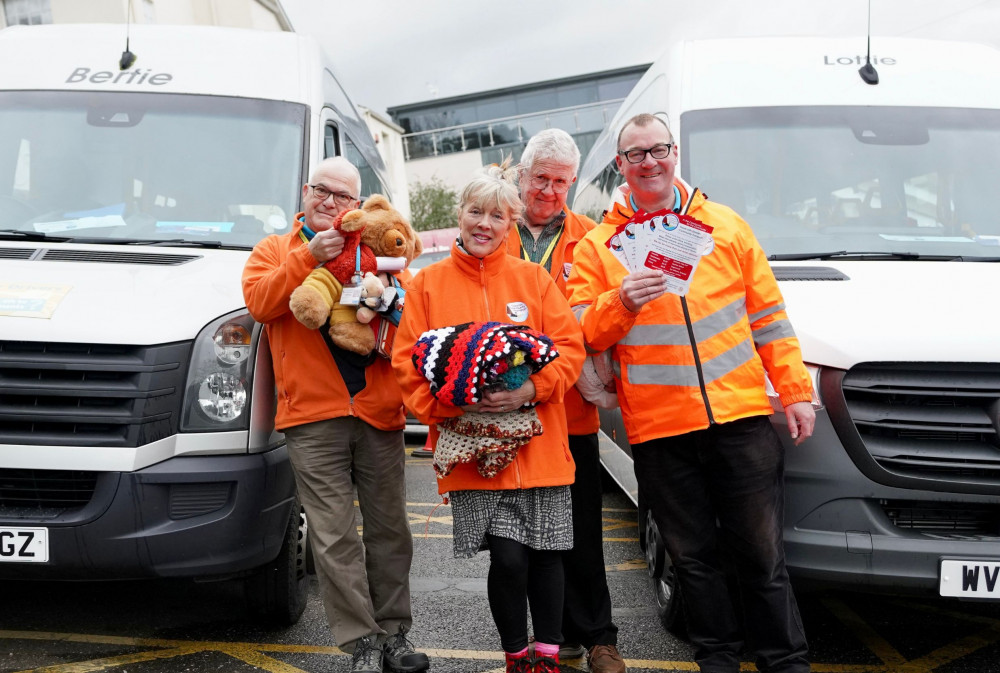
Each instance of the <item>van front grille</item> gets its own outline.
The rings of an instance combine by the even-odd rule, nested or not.
[[[992,537],[1000,540],[1000,504],[981,504],[965,502],[931,502],[900,500],[881,500],[880,506],[894,526],[940,538],[951,539],[962,539]]]
[[[82,508],[90,501],[94,493],[98,473],[72,470],[0,469],[0,518],[17,518],[27,516],[52,516],[70,509]]]
[[[0,444],[123,447],[136,447],[176,434],[191,343],[180,343],[152,346],[134,346],[0,341]]]
[[[881,468],[895,475],[934,480],[1000,486],[1000,364],[915,363],[879,363],[855,366],[845,374],[841,386],[850,418],[868,453]]]

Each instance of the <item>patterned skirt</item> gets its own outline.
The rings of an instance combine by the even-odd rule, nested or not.
[[[567,550],[573,548],[572,504],[569,485],[561,486],[503,490],[469,490],[450,492],[449,497],[452,505],[454,556],[458,558],[470,558],[486,548],[485,538],[487,534],[514,540],[536,550]]]

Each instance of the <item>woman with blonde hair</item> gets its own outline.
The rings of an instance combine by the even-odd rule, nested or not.
[[[454,556],[469,558],[484,548],[490,551],[488,597],[509,673],[557,673],[563,596],[563,571],[559,552],[573,547],[570,489],[575,470],[568,444],[563,394],[577,379],[585,355],[579,326],[562,294],[544,268],[507,254],[505,240],[523,209],[514,180],[514,171],[507,162],[482,169],[463,189],[458,214],[459,235],[449,257],[422,269],[411,284],[395,342],[392,362],[408,409],[430,429],[440,493],[450,497],[454,519]],[[527,612],[530,606],[535,639],[534,656],[528,654]]]

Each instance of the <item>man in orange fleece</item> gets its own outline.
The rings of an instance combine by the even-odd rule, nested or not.
[[[626,667],[617,649],[617,627],[612,620],[612,604],[606,576],[603,548],[601,471],[598,438],[600,423],[597,407],[583,398],[576,387],[569,387],[564,400],[567,418],[569,446],[575,463],[575,481],[571,486],[574,546],[563,554],[565,590],[562,630],[565,644],[559,655],[564,659],[585,654],[591,673],[625,673]],[[523,215],[506,240],[508,253],[540,265],[548,271],[564,294],[572,266],[574,246],[596,225],[590,218],[570,211],[566,203],[568,193],[577,176],[580,153],[572,137],[562,129],[546,129],[533,136],[526,145],[519,168],[519,188],[524,207]]]
[[[338,647],[353,654],[352,672],[381,673],[385,668],[396,673],[423,671],[429,667],[426,655],[415,652],[405,636],[412,623],[409,578],[413,544],[405,509],[404,441],[405,416],[401,396],[388,359],[374,355],[365,357],[340,349],[328,341],[327,328],[309,329],[296,320],[289,309],[289,296],[317,265],[335,257],[344,249],[343,236],[332,228],[339,215],[359,206],[360,174],[345,158],[337,157],[320,162],[302,191],[303,209],[287,234],[270,236],[257,244],[243,271],[243,288],[247,307],[256,320],[266,325],[277,387],[276,428],[284,432],[301,499],[305,508],[325,611]],[[363,520],[363,543],[356,530],[353,476]]]

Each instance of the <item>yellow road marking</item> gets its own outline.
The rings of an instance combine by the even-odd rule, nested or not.
[[[30,673],[87,673],[101,671],[114,667],[129,664],[146,662],[161,659],[167,659],[202,652],[203,648],[196,646],[183,646],[173,648],[126,654],[113,657],[108,657],[87,661],[43,667],[34,669],[30,669]]]
[[[16,673],[96,673],[129,664],[179,657],[206,652],[215,652],[228,655],[270,673],[306,673],[301,669],[275,659],[267,654],[305,654],[344,657],[349,656],[336,647],[286,644],[202,641],[188,641],[51,632],[0,630],[0,640],[38,640],[158,648],[154,650],[20,671]],[[970,619],[990,622],[981,634],[964,638],[921,659],[909,661],[896,654],[896,660],[877,664],[812,664],[812,670],[816,673],[922,673],[951,662],[984,646],[1000,640],[1000,620]],[[435,648],[417,648],[433,659],[488,661],[503,661],[502,652]],[[695,662],[639,659],[624,659],[628,668],[662,671],[695,671],[699,668]],[[833,600],[827,605],[835,607],[838,616],[848,620],[850,626],[858,626],[863,631],[871,631],[855,613],[838,601]],[[585,670],[582,660],[563,662],[563,668]],[[743,662],[740,670],[749,672],[757,670],[752,663]],[[503,666],[493,670],[502,673]]]
[[[908,661],[880,635],[873,630],[860,616],[839,599],[826,598],[821,601],[838,619],[854,633],[871,652],[883,662],[893,667],[900,667]]]

